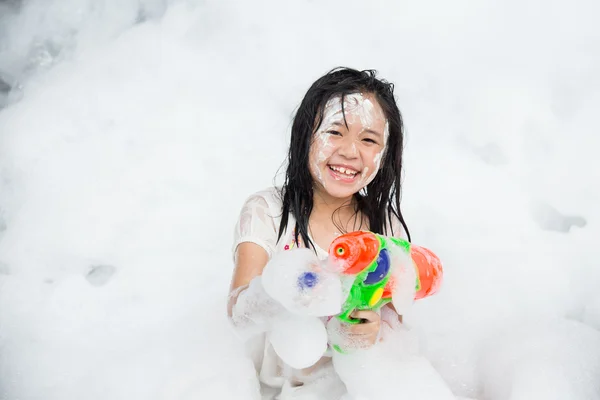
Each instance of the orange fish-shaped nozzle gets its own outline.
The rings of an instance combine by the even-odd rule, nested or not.
[[[343,272],[347,274],[358,274],[371,264],[376,258],[379,252],[380,246],[380,242],[376,235],[370,232],[361,231],[357,231],[345,234],[335,239],[331,244],[329,250],[329,255],[334,263],[339,264],[342,268]]]

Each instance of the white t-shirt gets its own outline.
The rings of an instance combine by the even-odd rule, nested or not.
[[[282,214],[282,201],[278,188],[269,188],[252,195],[247,199],[241,211],[239,219],[235,229],[233,246],[232,250],[234,255],[239,244],[245,242],[252,242],[262,247],[268,253],[269,259],[275,253],[297,246],[294,242],[294,229],[296,221],[290,213],[286,230],[278,243],[278,232]],[[396,237],[407,238],[399,220],[393,219],[393,231]],[[328,256],[326,249],[322,249],[313,241],[317,252],[317,256],[322,259]],[[384,234],[389,235],[388,231]]]
[[[335,373],[331,361],[322,363],[316,368],[311,369],[309,374],[305,371],[294,370],[284,364],[275,352],[267,339],[264,335],[248,343],[248,349],[253,359],[263,390],[263,400],[276,398],[281,399],[285,398],[285,392],[290,393],[292,399],[294,391],[315,390],[321,393],[318,398],[323,400],[340,398],[345,390],[343,385]],[[278,232],[282,214],[282,201],[279,190],[275,188],[270,188],[251,195],[245,202],[235,229],[232,251],[235,259],[237,246],[244,242],[252,242],[262,247],[267,253],[270,259],[274,254],[291,249],[297,246],[294,239],[295,218],[290,213],[286,230],[278,241]],[[396,218],[393,229],[397,236],[405,237],[403,227]],[[321,248],[312,240],[319,259],[325,259],[328,254],[326,250]],[[303,247],[300,236],[299,238],[300,246]],[[303,386],[295,387],[296,383]]]

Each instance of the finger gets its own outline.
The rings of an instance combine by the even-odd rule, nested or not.
[[[378,336],[374,335],[364,335],[362,336],[352,336],[347,338],[347,343],[351,345],[351,347],[356,348],[368,348],[372,346],[376,341]]]
[[[349,328],[349,332],[354,335],[367,335],[371,334],[376,333],[379,331],[379,324],[376,322],[369,322],[367,323],[361,324],[357,324],[353,325]]]
[[[372,311],[368,310],[355,310],[351,315],[352,318],[366,320],[370,322],[376,321],[380,319],[380,316],[376,313]]]

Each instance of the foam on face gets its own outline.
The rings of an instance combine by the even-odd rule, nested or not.
[[[319,166],[325,160],[330,157],[333,152],[332,146],[329,140],[329,136],[327,132],[333,125],[333,123],[338,121],[342,111],[340,97],[334,97],[328,101],[324,109],[323,118],[321,125],[315,134],[315,142],[313,145],[317,146],[318,153],[313,165],[311,166],[315,174],[318,181],[325,187],[326,187],[325,181],[322,176]]]
[[[344,97],[344,106],[342,111],[341,96],[334,96],[327,102],[324,108],[322,123],[315,134],[315,141],[314,145],[318,146],[317,151],[317,156],[312,167],[318,181],[326,188],[326,183],[318,166],[333,154],[335,150],[329,139],[330,137],[328,132],[336,123],[352,125],[360,121],[362,127],[361,134],[366,130],[372,128],[373,122],[376,118],[381,118],[385,119],[384,113],[378,112],[372,100],[360,93],[354,93]],[[369,167],[365,167],[361,173],[360,180],[361,189],[369,184],[375,177],[380,167],[382,158],[387,146],[387,141],[389,134],[389,124],[386,120],[383,141],[384,143],[382,148],[376,155],[374,159],[375,167],[373,171],[369,171]],[[358,150],[354,142],[351,148],[353,154],[357,154]]]
[[[389,125],[387,121],[386,122],[384,132],[384,145],[380,151],[376,154],[374,158],[375,166],[374,171],[368,176],[369,170],[366,166],[361,174],[361,178],[363,182],[363,187],[367,185],[374,179],[378,172],[380,167],[383,156],[387,147],[387,139],[389,135]]]

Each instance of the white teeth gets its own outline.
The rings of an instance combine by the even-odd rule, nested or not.
[[[331,169],[335,171],[348,176],[349,177],[354,177],[358,172],[342,167],[330,166]]]

